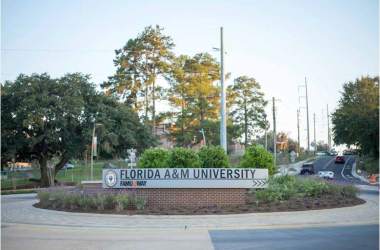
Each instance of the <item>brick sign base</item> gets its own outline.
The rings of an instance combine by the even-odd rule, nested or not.
[[[86,182],[81,184],[86,192],[93,193],[125,193],[139,197],[146,198],[148,206],[164,208],[165,207],[201,207],[214,206],[237,205],[242,205],[246,203],[248,189],[232,188],[181,188],[175,189],[171,188],[169,189],[161,188],[129,189],[103,189],[100,182]]]

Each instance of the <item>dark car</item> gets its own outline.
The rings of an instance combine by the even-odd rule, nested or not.
[[[345,163],[345,159],[344,156],[336,156],[335,161],[335,163]]]
[[[314,173],[315,175],[314,166],[313,162],[307,162],[302,165],[300,174],[303,175],[314,175]]]

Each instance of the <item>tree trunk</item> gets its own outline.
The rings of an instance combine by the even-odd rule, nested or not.
[[[247,109],[246,100],[244,100],[244,127],[245,143],[245,148],[247,148],[248,142],[248,124]]]
[[[47,157],[43,156],[43,157],[39,159],[40,170],[41,174],[40,183],[41,187],[49,187],[50,185],[49,173],[47,172],[49,171],[48,166],[48,161]],[[55,177],[56,175],[63,167],[68,161],[68,157],[64,155],[61,159],[59,163],[57,163],[54,167],[54,172],[52,173],[54,177],[54,181],[55,181]]]
[[[60,162],[57,163],[54,168],[54,181],[55,179],[56,174],[60,171],[58,170],[61,170],[68,161],[68,157],[65,155],[63,155],[60,161]]]
[[[155,137],[156,133],[156,129],[155,112],[155,78],[152,83],[152,126],[153,134]]]
[[[183,148],[185,146],[184,135],[184,97],[182,92],[181,98],[182,96],[181,107],[181,130],[182,140],[182,144]]]
[[[145,88],[145,97],[144,95],[145,101],[145,121],[144,121],[145,123],[148,119],[148,86],[146,85]],[[147,84],[148,83],[144,83],[146,84]]]
[[[47,157],[44,157],[43,155],[43,157],[39,159],[39,162],[41,174],[40,183],[41,187],[49,187],[49,179],[47,161]]]

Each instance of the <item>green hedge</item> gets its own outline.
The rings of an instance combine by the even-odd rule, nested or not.
[[[269,173],[269,175],[273,175],[275,173],[275,169],[274,167],[272,154],[271,154],[267,151],[261,146],[257,145],[253,145],[255,146],[251,146],[246,149],[241,161],[240,162],[240,167],[245,168],[267,168]]]
[[[171,168],[197,168],[201,166],[201,163],[197,153],[190,149],[177,147],[171,150],[169,154],[168,161],[168,167]]]
[[[199,150],[198,155],[201,163],[201,167],[204,168],[224,168],[228,167],[229,163],[228,157],[225,151],[219,146],[209,146],[207,147],[203,147]]]
[[[159,148],[151,148],[153,149],[148,149],[144,151],[142,155],[140,157],[138,162],[138,166],[142,168],[164,168],[168,166],[169,151]]]

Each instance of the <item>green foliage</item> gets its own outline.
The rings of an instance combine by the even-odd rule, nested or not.
[[[371,174],[378,174],[379,172],[379,159],[374,157],[368,156],[362,156],[364,157],[360,157],[360,160],[356,162],[358,162],[357,168],[365,171],[366,173]]]
[[[344,83],[342,95],[338,107],[334,113],[332,114],[333,132],[335,144],[340,144],[355,145],[359,147],[363,154],[369,154],[374,157],[378,158],[379,152],[379,78],[366,76],[352,82]]]
[[[147,203],[146,199],[141,197],[131,196],[127,194],[122,194],[102,193],[94,195],[88,194],[82,194],[74,192],[70,192],[60,191],[54,190],[56,191],[40,191],[37,195],[40,201],[40,205],[45,208],[64,209],[78,209],[83,211],[94,210],[99,210],[99,211],[116,209],[118,211],[122,211],[128,209],[134,209],[141,210],[145,209]]]
[[[358,190],[355,186],[345,186],[329,183],[325,181],[320,179],[308,178],[300,178],[293,176],[279,176],[279,177],[271,177],[268,184],[268,188],[260,190],[253,191],[258,202],[274,202],[288,200],[292,198],[313,197],[320,197],[324,195],[333,195],[337,197],[346,197],[353,198],[357,196]]]
[[[131,195],[129,198],[128,207],[133,208],[139,210],[144,210],[146,206],[147,202],[147,200],[145,198],[141,197],[136,197],[135,195]]]
[[[62,200],[63,198],[63,208],[71,209],[75,208],[79,206],[80,195],[78,194],[64,194]]]
[[[104,208],[107,209],[114,209],[116,206],[116,202],[115,195],[111,194],[105,194],[104,197]]]
[[[228,95],[228,106],[231,111],[230,114],[234,121],[234,123],[238,125],[241,132],[244,136],[244,142],[246,146],[252,142],[253,135],[269,126],[269,124],[266,119],[265,107],[267,103],[264,98],[264,94],[261,90],[260,84],[253,78],[246,76],[242,76],[235,79],[233,85],[229,86],[227,91]]]
[[[207,131],[207,126],[212,126],[211,121],[218,118],[219,110],[219,90],[215,83],[219,78],[219,66],[215,58],[207,53],[199,53],[192,57],[182,55],[175,59],[172,65],[169,78],[170,88],[168,92],[169,100],[170,104],[179,111],[170,114],[177,117],[176,125],[172,130],[172,135],[175,139],[178,146],[191,146],[194,142],[194,135],[198,144],[203,138],[199,130],[203,128],[205,130],[207,141],[211,138],[215,138]],[[212,132],[216,132],[219,130],[211,129]],[[208,144],[215,143],[210,141]]]
[[[160,87],[156,85],[156,80],[159,75],[165,75],[168,73],[173,56],[172,50],[174,46],[171,38],[163,34],[163,28],[157,25],[156,27],[148,26],[134,39],[129,39],[124,47],[116,51],[116,57],[114,61],[116,68],[116,73],[101,85],[107,93],[125,99],[125,103],[133,107],[136,112],[145,112],[144,119],[148,120],[148,112],[150,112],[153,120],[155,119],[155,100],[162,96],[162,92]]]
[[[261,146],[257,145],[253,145],[255,146],[251,146],[246,149],[241,161],[240,162],[240,167],[245,168],[267,168],[269,173],[269,175],[273,175],[275,171],[273,164],[273,159],[272,155]]]
[[[171,168],[196,168],[201,166],[201,163],[197,154],[193,150],[185,148],[175,148],[170,151],[168,161],[168,167]]]
[[[130,200],[128,195],[123,194],[119,194],[115,196],[116,206],[116,210],[119,211],[126,210],[130,204],[131,201]]]
[[[101,153],[106,153],[113,157],[122,156],[127,148],[133,147],[141,151],[155,143],[150,129],[139,121],[137,114],[126,105],[118,102],[113,98],[97,92],[88,75],[77,73],[66,75],[60,78],[55,79],[46,74],[19,75],[15,81],[7,81],[2,87],[1,117],[2,121],[1,134],[2,161],[30,161],[35,158],[39,163],[41,172],[41,186],[48,186],[50,182],[47,171],[48,162],[54,165],[54,176],[70,158],[79,157],[88,147],[91,142],[91,137],[94,123],[94,119],[102,125],[97,130],[100,145]]]
[[[50,192],[44,191],[39,191],[37,194],[37,198],[39,199],[41,204],[43,207],[47,207],[50,203]]]
[[[138,162],[138,166],[142,168],[164,168],[168,166],[169,151],[159,148],[154,148],[150,149],[146,149],[140,157]]]
[[[228,167],[229,163],[228,157],[224,150],[219,146],[210,146],[208,147],[203,147],[199,150],[198,155],[201,163],[201,167],[206,168],[223,168]]]

